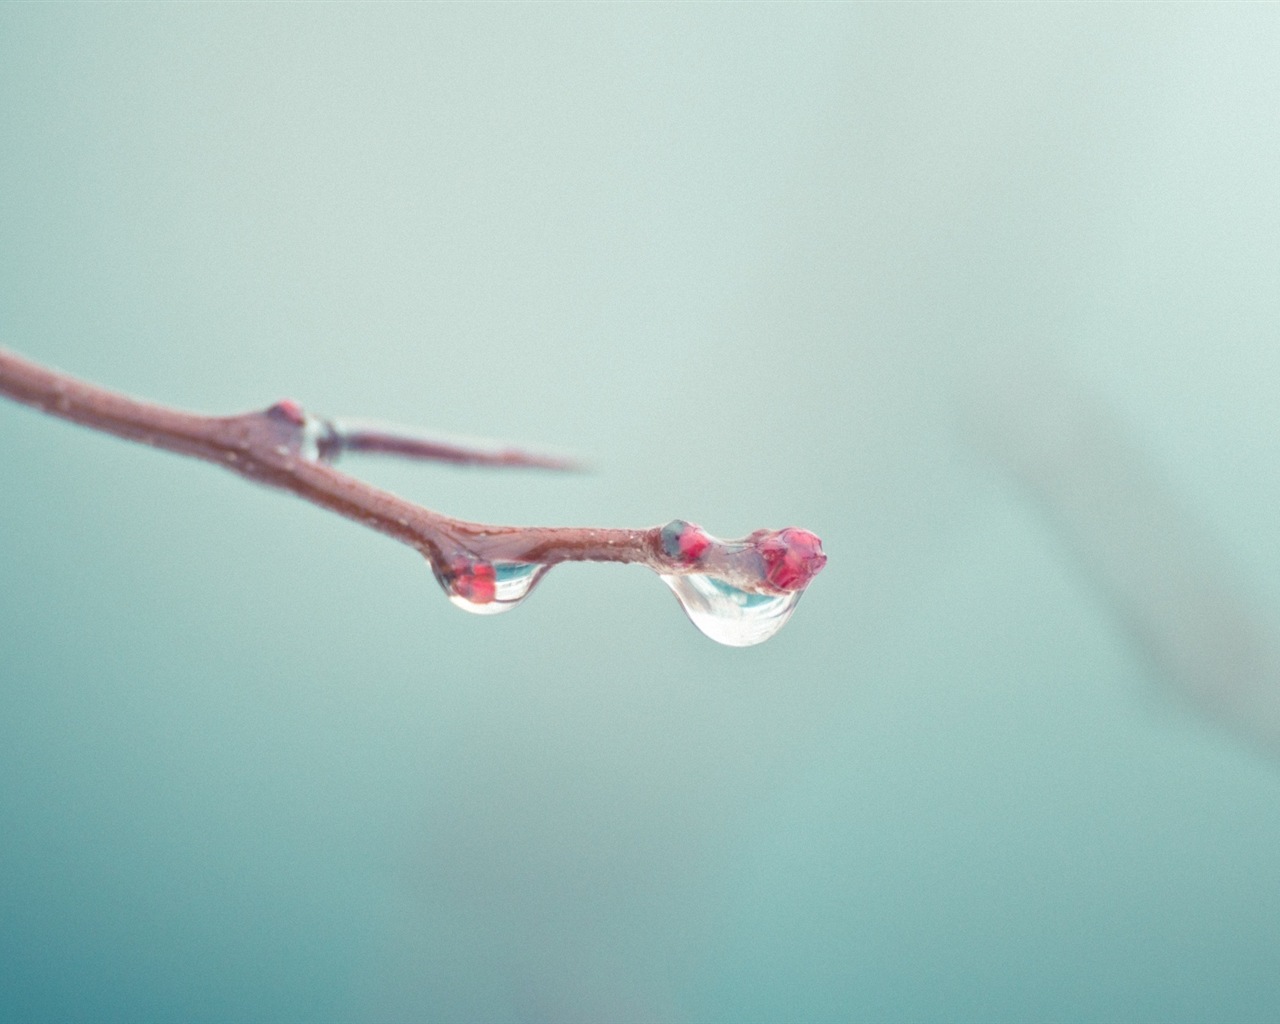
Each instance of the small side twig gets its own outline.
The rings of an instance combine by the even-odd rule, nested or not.
[[[332,464],[342,453],[377,454],[450,463],[456,465],[502,468],[528,468],[561,471],[577,471],[584,468],[577,460],[476,440],[447,439],[427,435],[409,428],[397,427],[375,422],[342,418],[324,421],[324,433],[317,441],[318,457]]]
[[[804,530],[758,531],[738,541],[721,541],[682,521],[648,529],[529,527],[482,524],[451,518],[361,481],[327,464],[344,452],[374,452],[468,464],[568,469],[575,464],[511,448],[470,446],[313,416],[292,400],[283,400],[261,411],[229,416],[198,415],[134,399],[72,377],[0,348],[0,394],[47,413],[106,433],[217,464],[261,484],[281,489],[403,542],[424,555],[445,587],[461,574],[468,577],[475,600],[492,600],[492,588],[485,590],[485,567],[507,563],[543,567],[569,561],[639,563],[668,578],[691,574],[706,576],[748,594],[798,594],[826,563],[818,538]]]

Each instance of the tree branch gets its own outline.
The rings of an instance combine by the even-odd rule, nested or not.
[[[424,555],[446,591],[471,607],[503,600],[494,587],[495,567],[545,568],[568,561],[639,563],[662,575],[699,623],[673,579],[699,575],[747,595],[799,595],[826,562],[818,538],[804,530],[758,531],[737,541],[719,540],[683,520],[650,529],[555,528],[487,525],[450,518],[347,475],[328,464],[344,452],[375,452],[469,464],[567,469],[575,464],[514,449],[470,446],[313,416],[292,400],[283,400],[261,411],[221,417],[199,415],[140,401],[77,379],[0,348],[0,394],[53,415],[105,433],[218,464],[260,484],[279,488],[401,541]]]

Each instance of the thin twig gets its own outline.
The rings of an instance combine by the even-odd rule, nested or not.
[[[389,455],[404,458],[444,462],[456,465],[502,468],[528,468],[559,471],[581,471],[584,467],[576,460],[485,441],[452,439],[428,435],[416,430],[376,422],[344,419],[325,420],[323,436],[318,440],[318,454],[325,462],[334,463],[342,453]]]
[[[256,482],[284,490],[401,541],[423,554],[443,581],[460,564],[512,562],[548,566],[568,561],[639,563],[663,575],[704,573],[751,592],[785,593],[803,590],[826,561],[816,537],[803,530],[759,531],[737,541],[720,541],[681,521],[649,529],[621,529],[525,527],[480,524],[451,518],[361,481],[324,463],[338,452],[370,450],[457,462],[569,468],[569,463],[508,449],[495,452],[437,443],[383,430],[344,430],[340,421],[327,421],[311,415],[293,400],[283,400],[262,411],[222,417],[198,415],[134,399],[72,377],[0,348],[0,394],[53,415],[99,431],[217,464]]]

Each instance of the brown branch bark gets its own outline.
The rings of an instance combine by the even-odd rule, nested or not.
[[[424,554],[439,578],[446,579],[462,559],[468,562],[516,562],[549,566],[568,561],[639,563],[661,574],[706,573],[742,589],[766,594],[801,591],[826,562],[816,537],[800,530],[760,531],[737,541],[720,541],[682,522],[646,529],[527,527],[479,524],[451,518],[361,481],[326,464],[342,451],[373,451],[467,463],[570,468],[572,464],[511,449],[475,449],[367,428],[349,428],[311,415],[289,399],[261,411],[229,416],[198,415],[127,397],[0,349],[0,394],[44,412],[102,432],[220,465],[260,484],[278,488],[387,535]]]

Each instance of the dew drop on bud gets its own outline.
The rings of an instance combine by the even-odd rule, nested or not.
[[[323,421],[307,412],[300,403],[293,399],[285,398],[275,403],[266,410],[266,416],[287,431],[286,449],[292,449],[296,455],[307,461],[319,461],[324,441],[328,434],[328,427]]]
[[[299,402],[289,398],[284,398],[272,405],[267,411],[267,415],[273,419],[299,427],[305,424],[307,414]]]
[[[669,557],[688,565],[694,564],[700,560],[712,543],[712,538],[699,526],[677,519],[664,526],[660,532],[660,540],[663,551]]]
[[[448,571],[443,574],[437,573],[437,578],[452,604],[474,614],[489,615],[505,612],[519,605],[548,570],[547,565],[502,561],[495,562],[461,557],[451,561]]]
[[[742,647],[763,643],[778,632],[791,616],[804,590],[773,594],[752,592],[738,588],[719,578],[705,573],[660,575],[675,594],[689,618],[700,631],[711,639],[724,645]]]
[[[766,580],[774,589],[785,592],[803,590],[822,569],[827,560],[818,537],[809,531],[794,527],[790,527],[773,533],[766,532],[756,535],[755,545],[763,560]]]

